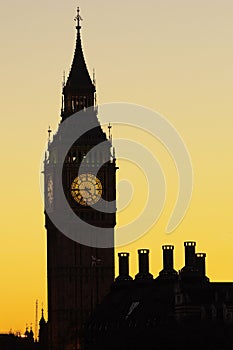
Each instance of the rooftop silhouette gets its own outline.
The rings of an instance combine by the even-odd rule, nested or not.
[[[233,345],[233,283],[227,283],[211,282],[205,273],[205,253],[195,253],[196,242],[184,242],[185,254],[185,263],[183,268],[176,272],[173,267],[173,245],[162,245],[163,255],[163,267],[158,276],[153,277],[149,270],[149,249],[138,249],[138,272],[133,279],[129,274],[129,253],[123,252],[118,254],[119,260],[119,274],[115,280],[110,292],[96,309],[86,327],[86,350],[120,349],[135,350],[144,349],[151,350],[160,348],[167,349],[230,349]]]

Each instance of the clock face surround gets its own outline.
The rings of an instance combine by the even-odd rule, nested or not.
[[[48,178],[47,187],[47,193],[49,205],[51,206],[53,202],[53,181],[51,177]]]
[[[102,185],[100,181],[97,177],[92,174],[89,173],[85,173],[80,175],[74,179],[71,185],[71,194],[75,201],[84,206],[89,206],[94,204],[97,203],[100,199],[102,195]]]

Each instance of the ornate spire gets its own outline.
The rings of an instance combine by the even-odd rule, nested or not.
[[[39,322],[40,326],[43,324],[43,325],[47,323],[46,322],[44,316],[44,310],[42,307],[41,314],[41,318]]]
[[[94,106],[95,94],[95,87],[91,79],[86,65],[82,47],[80,30],[81,30],[80,22],[82,21],[82,17],[80,15],[80,10],[78,6],[77,12],[77,16],[74,18],[77,23],[77,27],[76,25],[77,33],[76,46],[73,60],[70,72],[66,83],[63,89],[64,100],[64,104],[62,112],[62,116],[63,120],[67,118],[70,115],[86,107]]]

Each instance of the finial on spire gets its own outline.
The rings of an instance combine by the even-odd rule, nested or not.
[[[79,32],[80,32],[81,26],[80,25],[80,21],[82,21],[83,20],[81,16],[80,15],[80,9],[81,8],[77,7],[77,15],[74,20],[77,21],[77,25],[76,28],[78,31]]]

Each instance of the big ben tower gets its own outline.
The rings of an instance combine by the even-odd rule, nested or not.
[[[111,141],[103,131],[99,123],[95,103],[95,86],[90,77],[84,58],[81,41],[81,17],[78,9],[76,20],[77,38],[74,56],[69,76],[63,88],[63,102],[61,114],[61,122],[57,132],[49,143],[44,169],[45,199],[45,224],[47,232],[47,268],[48,290],[48,320],[49,350],[74,350],[83,348],[83,340],[82,335],[84,324],[94,308],[107,293],[114,279],[114,228],[116,221],[115,210],[105,210],[109,203],[115,203],[116,184],[115,177],[116,168],[115,159],[112,155],[112,148]],[[72,126],[79,122],[77,137],[74,141],[75,127]],[[70,141],[65,157],[62,155]],[[106,236],[109,242],[105,244]]]

